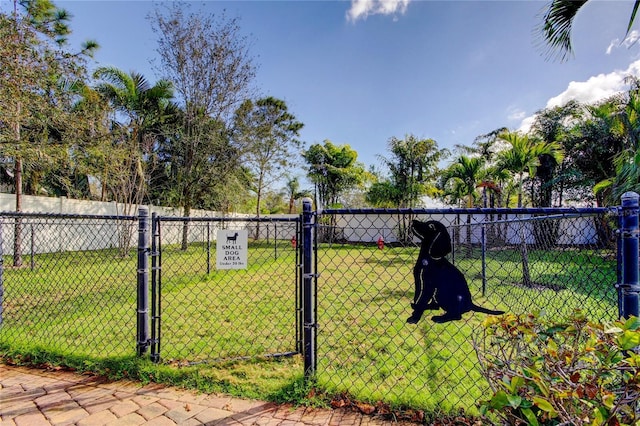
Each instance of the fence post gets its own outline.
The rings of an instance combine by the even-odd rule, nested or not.
[[[316,370],[316,324],[315,299],[316,295],[314,290],[313,233],[313,224],[312,201],[309,197],[303,198],[303,218],[302,222],[303,232],[303,287],[302,291],[303,295],[303,326],[304,330],[303,337],[304,369],[305,379],[314,378]]]
[[[302,214],[300,214],[299,219],[296,223],[296,227],[295,234],[296,244],[294,247],[295,252],[296,278],[296,351],[301,354],[304,352],[303,337],[304,332],[303,323],[303,312],[302,308],[303,304],[302,279],[302,264],[301,260],[302,256],[302,233],[301,229],[302,219]]]
[[[206,246],[207,254],[207,274],[210,274],[211,270],[211,245],[210,230],[210,226],[211,222],[207,220],[207,242]]]
[[[622,242],[622,236],[621,234],[623,226],[622,214],[620,212],[617,217],[616,243],[616,282],[615,287],[617,291],[618,319],[623,317],[622,287],[622,269],[623,265]]]
[[[138,217],[138,238],[137,261],[137,352],[138,356],[142,356],[146,352],[149,342],[149,212],[147,207],[140,207]]]
[[[4,264],[3,260],[4,254],[4,250],[3,227],[3,223],[4,222],[0,221],[0,327],[3,323],[3,314],[4,292],[4,274],[3,276],[4,268]]]
[[[486,272],[487,261],[486,257],[487,249],[486,226],[486,211],[483,214],[483,221],[481,227],[481,247],[482,269],[482,297],[486,296],[487,275]]]
[[[639,200],[640,196],[634,192],[627,192],[622,195],[622,226],[621,230],[622,246],[622,281],[621,285],[622,295],[622,308],[621,310],[623,318],[639,315],[639,299],[640,287],[638,279],[639,257],[639,243],[638,239],[639,225],[638,217],[639,211]]]
[[[151,320],[150,353],[150,358],[152,362],[157,363],[160,361],[161,316],[161,305],[160,264],[159,240],[159,222],[157,213],[153,212],[151,216],[151,245],[150,249],[151,261]]]

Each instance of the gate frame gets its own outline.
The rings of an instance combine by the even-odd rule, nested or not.
[[[161,222],[219,222],[223,224],[231,221],[242,222],[283,222],[296,224],[295,235],[296,241],[302,241],[302,216],[288,218],[278,217],[273,218],[261,217],[236,218],[222,217],[186,217],[162,216],[152,213],[150,222],[147,207],[140,207],[138,218],[139,223],[137,293],[137,330],[136,335],[138,356],[143,356],[150,347],[150,361],[157,363],[161,362],[162,319],[162,253]],[[295,307],[294,311],[295,323],[295,347],[293,351],[280,354],[269,354],[264,356],[287,356],[301,353],[304,349],[304,310],[302,306],[304,299],[304,292],[302,287],[303,275],[303,263],[298,263],[303,254],[304,244],[297,244],[295,260]],[[210,230],[208,225],[207,230],[207,269],[210,274]],[[149,256],[151,260],[151,268],[149,268]],[[151,313],[149,316],[149,305]]]

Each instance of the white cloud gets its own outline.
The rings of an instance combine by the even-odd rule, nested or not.
[[[508,120],[513,121],[521,120],[525,118],[526,116],[526,112],[516,107],[512,106],[507,109],[508,115]]]
[[[640,59],[630,64],[626,70],[617,70],[607,74],[601,74],[591,77],[587,81],[579,82],[573,81],[569,83],[568,87],[565,91],[549,100],[546,106],[548,108],[564,105],[571,100],[587,103],[592,103],[606,98],[626,89],[625,78],[630,75],[640,76]]]
[[[629,48],[637,42],[640,38],[640,33],[636,30],[632,30],[622,42],[617,38],[612,41],[606,50],[606,54],[611,54],[614,48],[623,47]]]
[[[545,108],[551,108],[564,105],[571,100],[575,100],[582,103],[593,103],[607,98],[617,93],[627,90],[628,86],[625,82],[625,78],[630,75],[636,76],[640,76],[640,59],[628,65],[630,66],[625,70],[617,70],[607,74],[601,74],[589,78],[588,80],[579,82],[574,81],[570,82],[566,90],[554,97],[548,100]],[[522,132],[527,132],[530,128],[536,116],[530,116],[523,119],[519,128]]]
[[[523,133],[528,133],[532,126],[535,120],[535,115],[527,117],[521,122],[521,123],[518,129],[517,130]]]
[[[411,0],[351,0],[351,7],[347,12],[346,16],[348,21],[355,22],[359,19],[365,19],[370,15],[382,14],[383,15],[389,15],[404,14]]]

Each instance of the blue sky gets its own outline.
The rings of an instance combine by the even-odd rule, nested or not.
[[[578,15],[574,31],[575,56],[564,63],[546,60],[538,44],[536,29],[547,1],[415,1],[214,1],[190,3],[191,10],[217,14],[226,9],[227,15],[239,17],[242,30],[252,41],[251,52],[259,65],[256,84],[261,94],[283,98],[297,118],[305,124],[300,136],[307,146],[328,139],[337,144],[348,144],[358,152],[360,162],[380,166],[378,155],[387,155],[387,141],[393,136],[401,138],[408,134],[435,139],[441,148],[453,148],[455,144],[471,145],[475,137],[501,127],[521,129],[538,110],[574,99],[592,101],[624,89],[623,77],[631,72],[640,76],[640,44],[621,43],[634,1],[590,1]],[[156,39],[145,16],[155,5],[147,1],[56,1],[72,14],[73,43],[95,38],[101,46],[95,57],[95,64],[115,66],[124,70],[140,72],[153,81],[159,78],[150,62],[155,57]]]

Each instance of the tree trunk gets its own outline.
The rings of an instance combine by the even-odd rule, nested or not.
[[[100,201],[105,202],[106,200],[107,177],[107,171],[106,160],[103,175],[103,177],[101,181],[101,194]]]
[[[189,221],[187,220],[183,221],[182,236],[181,250],[186,251],[188,247],[188,239]],[[191,207],[190,209],[189,203],[185,203],[184,210],[183,209],[184,217],[190,217],[190,213]]]
[[[520,246],[521,255],[522,259],[523,283],[524,287],[532,287],[532,282],[528,262],[528,254],[526,242],[524,240],[525,236],[523,230],[521,233],[521,237],[523,240]],[[521,228],[522,230],[524,227],[524,223]]]
[[[21,267],[23,263],[22,254],[22,218],[17,216],[15,220],[14,231],[13,260],[13,267]],[[16,199],[16,205],[15,212],[19,214],[22,210],[22,160],[16,157],[14,168],[15,187]]]
[[[472,251],[471,230],[472,216],[471,214],[467,214],[467,218],[466,223],[467,223],[466,230],[466,257],[471,259],[472,255]]]
[[[521,240],[520,245],[520,249],[522,260],[523,284],[526,287],[532,287],[532,283],[530,275],[530,271],[528,263],[528,251],[526,241],[526,235],[524,230],[525,222],[520,222],[519,232],[519,236]],[[522,208],[521,199],[519,198],[518,208]],[[519,196],[523,193],[519,191]]]
[[[262,189],[263,179],[261,174],[258,181],[257,193],[257,197],[256,218],[260,218],[261,197],[262,193]],[[259,219],[256,223],[255,235],[254,239],[258,241],[260,234],[260,222]]]

